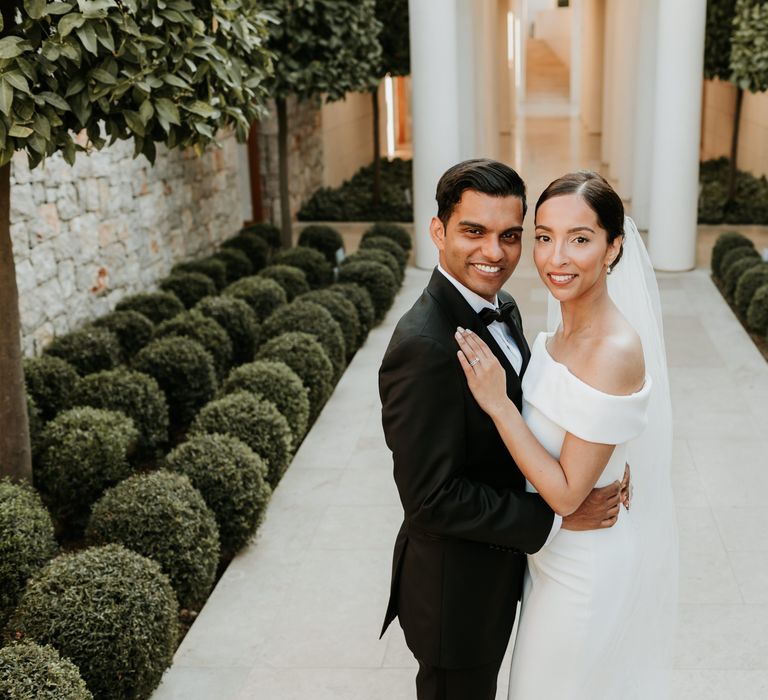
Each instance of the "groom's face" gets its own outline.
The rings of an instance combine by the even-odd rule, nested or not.
[[[430,230],[431,236],[439,251],[439,260],[443,269],[465,286],[490,302],[494,302],[497,293],[513,272],[520,259],[523,224],[523,208],[521,199],[513,196],[497,197],[470,190],[465,190],[446,224],[436,217],[432,219]]]

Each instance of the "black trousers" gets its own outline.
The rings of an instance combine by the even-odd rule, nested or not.
[[[502,659],[495,662],[476,667],[460,669],[448,669],[431,666],[419,660],[419,670],[416,678],[417,696],[418,700],[495,700],[498,675]]]

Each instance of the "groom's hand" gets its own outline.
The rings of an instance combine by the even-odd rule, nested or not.
[[[617,481],[612,484],[599,488],[594,488],[575,512],[563,518],[562,528],[567,530],[582,531],[608,528],[613,526],[617,520],[621,503],[622,482]]]

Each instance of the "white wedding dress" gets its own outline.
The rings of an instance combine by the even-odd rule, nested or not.
[[[560,530],[548,545],[529,557],[518,632],[514,647],[509,692],[509,700],[599,700],[615,697],[647,697],[641,690],[626,692],[632,676],[633,652],[622,653],[623,626],[640,564],[638,532],[632,511],[621,510],[617,525],[608,529],[585,531]],[[549,453],[558,459],[566,432],[591,442],[617,445],[596,486],[603,486],[622,478],[627,457],[627,444],[643,432],[647,423],[649,400],[653,383],[649,375],[640,391],[626,396],[607,395],[584,382],[551,357],[545,344],[552,333],[540,333],[533,344],[531,359],[523,379],[523,415],[528,427]]]

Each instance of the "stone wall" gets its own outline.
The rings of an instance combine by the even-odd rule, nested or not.
[[[211,252],[219,242],[233,235],[242,224],[238,183],[236,143],[232,135],[223,135],[221,150],[211,146],[200,159],[190,151],[169,151],[160,147],[154,168],[143,156],[132,159],[133,142],[121,142],[88,156],[79,154],[75,166],[69,167],[60,156],[51,157],[44,165],[30,171],[24,154],[16,154],[12,164],[11,195],[11,231],[19,290],[24,352],[37,354],[55,334],[61,334],[111,310],[119,299],[130,293],[150,289],[179,261]]]

